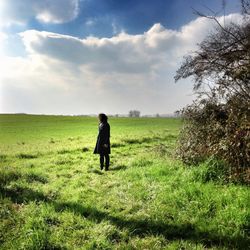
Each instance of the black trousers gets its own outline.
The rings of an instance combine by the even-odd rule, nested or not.
[[[105,169],[108,169],[109,168],[110,160],[109,154],[100,154],[100,167],[103,168],[104,166],[104,158],[105,160]]]

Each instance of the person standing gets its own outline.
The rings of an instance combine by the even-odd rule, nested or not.
[[[110,126],[108,122],[108,117],[104,114],[102,113],[98,115],[99,121],[99,133],[97,138],[96,145],[94,150],[94,154],[99,154],[100,156],[100,165],[101,171],[104,167],[104,161],[105,163],[105,170],[107,171],[109,168],[110,163],[110,159],[109,154],[111,153],[110,146]]]

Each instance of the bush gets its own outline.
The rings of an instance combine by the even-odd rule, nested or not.
[[[194,90],[198,96],[194,103],[188,106],[182,110],[182,115],[184,119],[184,124],[179,141],[178,155],[185,163],[192,164],[196,164],[212,156],[227,163],[230,178],[246,182],[250,182],[250,0],[241,1],[242,7],[243,21],[239,23],[231,23],[222,25],[216,17],[207,16],[207,18],[214,20],[217,25],[217,29],[206,37],[199,45],[199,49],[191,55],[187,56],[181,66],[177,71],[175,79],[177,81],[182,78],[193,77],[195,81]]]
[[[193,104],[183,110],[184,126],[180,134],[179,143],[177,152],[182,161],[188,164],[197,164],[212,156],[224,161],[229,167],[228,172],[230,179],[240,179],[249,182],[250,178],[249,174],[250,152],[250,130],[249,121],[250,103],[239,98],[235,97],[225,104],[221,104],[213,100],[209,99],[203,100],[199,103]]]

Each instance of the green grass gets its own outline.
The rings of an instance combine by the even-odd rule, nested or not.
[[[173,155],[177,137],[181,124],[180,119],[142,118],[138,119],[110,118],[112,151],[110,172],[99,171],[98,155],[92,155],[97,133],[97,118],[54,116],[9,115],[0,115],[0,249],[7,249],[204,249],[246,249],[249,245],[249,212],[250,202],[249,187],[224,183],[215,174],[215,165],[211,160],[197,167],[187,167],[175,159]]]

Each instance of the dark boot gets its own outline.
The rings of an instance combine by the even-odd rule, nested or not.
[[[105,157],[105,171],[108,171],[109,169],[110,159],[109,154],[106,154]]]
[[[103,170],[104,164],[104,155],[100,154],[100,169]]]

